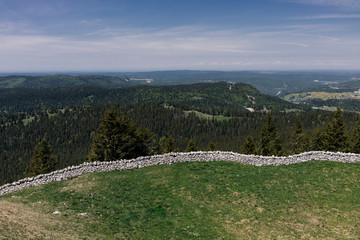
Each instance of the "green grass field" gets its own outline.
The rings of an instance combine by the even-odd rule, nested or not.
[[[0,197],[0,239],[360,239],[360,164],[348,164],[328,162],[311,162],[286,166],[257,167],[231,162],[199,162],[156,166],[128,171],[115,171],[107,173],[88,174],[65,181],[53,183],[21,191]]]
[[[184,111],[184,113],[188,115],[192,113],[193,113],[198,117],[202,119],[214,119],[219,121],[228,120],[232,119],[234,117],[230,117],[219,115],[212,115],[208,114],[193,110],[189,111]]]

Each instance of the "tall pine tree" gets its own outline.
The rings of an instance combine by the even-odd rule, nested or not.
[[[94,139],[88,158],[89,161],[109,161],[134,158],[140,156],[144,156],[149,154],[149,147],[147,144],[151,137],[149,131],[142,128],[136,128],[135,124],[126,116],[121,114],[113,107],[111,107],[102,119]]]
[[[303,129],[302,124],[300,119],[298,119],[295,125],[295,128],[293,132],[292,133],[290,143],[290,153],[293,154],[298,154],[309,150],[309,140],[305,133]]]
[[[271,114],[270,112],[267,116],[265,125],[262,128],[260,132],[259,141],[259,154],[262,155],[267,156],[276,155],[280,155],[281,153],[282,148],[278,132],[277,130],[273,119]]]
[[[28,176],[31,177],[41,174],[49,173],[50,172],[56,170],[57,158],[53,155],[53,151],[51,146],[49,142],[44,139],[42,141],[38,143],[34,149],[34,152],[30,162],[30,168],[29,166]]]
[[[317,151],[324,151],[326,150],[325,141],[325,135],[323,131],[317,128],[313,131],[312,136],[311,149]]]
[[[248,136],[243,146],[243,148],[242,152],[245,154],[255,154],[256,150],[256,145],[254,140],[252,136]]]
[[[210,151],[215,151],[216,147],[215,143],[212,141],[211,140],[208,144],[207,149],[205,150]]]
[[[195,142],[191,139],[190,139],[187,144],[186,149],[185,147],[185,152],[199,151],[198,150],[198,149],[195,144]]]
[[[175,139],[171,136],[169,136],[166,141],[164,148],[163,153],[169,153],[174,151],[174,149]]]
[[[356,153],[360,153],[360,117],[358,117],[358,119],[352,133],[352,139],[351,143],[352,143],[350,147],[351,147],[351,152]]]
[[[329,151],[346,151],[348,147],[347,139],[348,140],[347,134],[345,130],[345,125],[343,121],[343,115],[342,111],[340,107],[338,107],[336,112],[334,114],[331,121],[328,125],[324,132],[324,150]]]

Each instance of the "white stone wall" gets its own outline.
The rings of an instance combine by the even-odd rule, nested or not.
[[[60,181],[87,173],[96,172],[106,172],[116,170],[121,170],[134,169],[163,164],[169,164],[181,162],[217,161],[229,161],[245,163],[257,166],[280,165],[286,165],[316,160],[323,160],[348,163],[360,163],[360,154],[327,152],[315,151],[303,153],[296,155],[284,157],[270,157],[254,155],[247,155],[229,152],[214,151],[216,152],[201,152],[179,153],[170,153],[162,155],[147,156],[129,160],[120,160],[109,162],[98,162],[84,163],[80,165],[68,167],[64,169],[41,175],[31,178],[26,178],[13,183],[6,184],[0,187],[0,196],[9,193],[17,191],[26,188],[40,185],[56,181]]]

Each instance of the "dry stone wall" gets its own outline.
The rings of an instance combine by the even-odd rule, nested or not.
[[[13,183],[6,184],[0,187],[0,196],[9,193],[17,191],[25,188],[37,186],[51,182],[64,180],[72,177],[79,176],[86,173],[101,172],[106,172],[116,170],[124,170],[141,168],[149,166],[185,162],[224,161],[231,161],[258,166],[281,165],[286,165],[316,160],[322,160],[347,163],[360,163],[360,154],[327,152],[315,151],[303,153],[296,155],[284,157],[272,157],[253,155],[247,155],[229,152],[214,151],[216,152],[201,152],[179,153],[170,153],[162,155],[146,156],[128,160],[120,160],[108,162],[98,162],[84,163],[80,165],[68,167],[64,169],[41,175],[31,178],[26,178]]]

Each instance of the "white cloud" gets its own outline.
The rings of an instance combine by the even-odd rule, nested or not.
[[[104,35],[100,31],[81,38],[59,37],[46,35],[24,34],[0,34],[0,71],[4,72],[15,71],[67,71],[71,70],[84,71],[105,71],[175,69],[221,69],[228,70],[251,69],[274,69],[355,68],[360,65],[360,50],[357,38],[330,36],[319,34],[312,28],[287,28],[286,26],[274,27],[274,31],[260,32],[245,32],[237,30],[224,30],[220,31],[201,27],[188,26],[184,27],[158,30],[152,29],[105,29],[112,34]]]
[[[322,15],[312,16],[308,16],[297,18],[298,19],[355,19],[360,18],[360,14],[330,14],[328,15]]]
[[[26,22],[22,22],[18,21],[19,22],[7,21],[0,21],[0,34],[15,34],[13,33],[21,34],[27,34],[38,33],[38,32],[30,28]]]
[[[280,42],[280,44],[292,46],[296,46],[304,48],[306,48],[310,46],[307,44],[300,43],[286,42]]]
[[[358,0],[289,0],[287,1],[294,2],[295,2],[303,4],[307,4],[323,6],[328,6],[341,8],[348,9],[360,9],[360,1]]]

